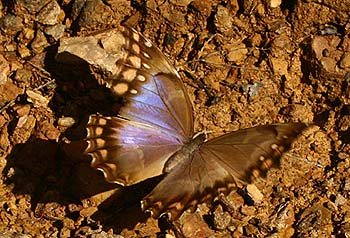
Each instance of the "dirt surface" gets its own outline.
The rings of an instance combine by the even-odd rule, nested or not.
[[[100,172],[90,169],[88,159],[79,156],[79,150],[66,152],[63,141],[80,139],[88,114],[98,113],[115,116],[115,99],[108,89],[98,85],[96,72],[86,58],[58,62],[57,53],[59,44],[70,37],[95,35],[119,27],[120,22],[126,22],[141,32],[159,47],[180,72],[194,106],[196,131],[210,130],[209,137],[244,128],[271,123],[294,121],[315,122],[294,144],[292,150],[283,157],[281,169],[273,169],[262,179],[211,204],[201,204],[194,213],[185,212],[175,224],[184,237],[350,237],[350,147],[349,143],[350,123],[350,3],[346,1],[322,0],[288,1],[269,0],[265,1],[224,1],[182,0],[178,1],[68,0],[1,0],[0,5],[0,192],[0,237],[95,237],[173,237],[177,235],[164,219],[156,220],[141,212],[139,201],[151,189],[153,181],[126,188],[106,183]],[[82,43],[80,51],[84,52],[86,45]]]

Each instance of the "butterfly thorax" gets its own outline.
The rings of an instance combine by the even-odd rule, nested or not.
[[[204,143],[205,139],[205,134],[201,133],[189,139],[188,142],[184,143],[180,150],[179,150],[170,157],[165,164],[163,172],[167,173],[170,171],[177,165],[188,158],[188,157],[193,155],[193,151],[194,152],[199,149],[202,144]]]

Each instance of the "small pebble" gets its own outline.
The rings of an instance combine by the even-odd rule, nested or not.
[[[63,118],[59,118],[58,121],[58,125],[64,127],[70,127],[74,125],[75,123],[75,122],[74,118],[70,117],[61,117]]]
[[[271,0],[270,2],[270,6],[271,8],[275,8],[280,6],[282,2],[282,0]]]
[[[36,92],[29,90],[27,92],[26,90],[27,97],[28,95],[27,101],[33,103],[35,108],[36,107],[47,106],[49,102],[49,100],[40,94]]]
[[[260,190],[253,184],[248,184],[247,187],[247,191],[248,193],[254,201],[254,202],[259,203],[263,200],[264,197]]]
[[[30,105],[26,104],[27,105],[18,105],[14,106],[14,109],[19,117],[21,117],[29,114],[31,108]]]
[[[343,55],[341,60],[339,64],[340,67],[347,70],[350,70],[350,52],[345,52]]]
[[[59,23],[59,17],[61,9],[57,2],[54,0],[53,0],[40,10],[39,14],[37,16],[36,20],[41,23],[47,25],[54,25]]]

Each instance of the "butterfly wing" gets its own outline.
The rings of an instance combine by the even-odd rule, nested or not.
[[[91,166],[102,171],[105,177],[108,182],[117,183],[123,185],[130,185],[135,184],[148,178],[162,174],[164,165],[168,158],[182,146],[175,138],[165,134],[160,130],[147,125],[116,117],[107,117],[91,115],[87,126],[88,134],[86,139],[88,143],[88,147],[84,151],[89,154],[92,158]]]
[[[236,187],[236,181],[246,182],[250,182],[253,177],[264,175],[270,167],[279,165],[279,161],[282,153],[289,149],[292,142],[301,132],[308,125],[301,123],[292,123],[288,124],[280,124],[263,126],[236,131],[208,141],[181,163],[174,167],[149,195],[146,196],[142,202],[143,209],[150,211],[155,218],[164,213],[170,214],[171,219],[175,219],[186,209],[194,206],[198,203],[204,202],[213,199],[218,193],[228,191]]]
[[[123,104],[117,117],[91,116],[87,126],[88,134],[87,138],[88,146],[86,152],[93,158],[92,166],[103,171],[108,181],[126,185],[131,185],[151,177],[162,174],[164,165],[168,158],[179,149],[193,134],[193,125],[192,106],[179,76],[175,69],[171,66],[160,51],[149,41],[133,29],[125,27],[123,31],[124,39],[123,48],[123,56],[117,63],[119,70],[117,75],[106,79],[105,84],[118,96],[123,96]]]
[[[134,29],[128,27],[124,27],[122,33],[124,36],[124,53],[122,59],[118,61],[118,68],[120,68],[118,75],[107,79],[107,86],[111,88],[114,93],[119,96],[123,96],[124,104],[119,113],[119,116],[124,117],[130,120],[154,126],[171,133],[176,136],[181,136],[180,140],[184,138],[192,137],[193,133],[193,115],[191,103],[179,75],[176,70],[167,60],[160,50]]]
[[[166,175],[164,179],[142,200],[142,209],[151,212],[152,217],[157,218],[165,213],[168,214],[169,220],[176,220],[182,213],[182,212],[191,207],[195,207],[198,203],[209,202],[216,196],[219,191],[224,193],[228,189],[233,189],[236,185],[234,179],[215,159],[209,156],[206,151],[196,151]]]
[[[267,171],[272,167],[278,167],[280,164],[280,159],[283,153],[288,150],[295,139],[308,125],[304,123],[289,123],[285,124],[277,124],[261,126],[236,131],[208,141],[201,149],[210,153],[212,157],[215,157],[226,170],[237,180],[250,183],[255,177],[266,176]]]

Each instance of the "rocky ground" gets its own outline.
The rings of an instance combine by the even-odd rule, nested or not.
[[[0,237],[94,237],[173,237],[181,233],[187,237],[350,237],[350,147],[349,143],[350,123],[350,3],[346,1],[326,0],[282,1],[275,0],[257,1],[220,1],[182,0],[178,1],[68,0],[1,0],[0,5],[0,159]],[[65,141],[78,139],[86,117],[94,113],[114,115],[115,101],[109,90],[97,84],[96,78],[101,77],[92,66],[95,62],[94,54],[81,56],[110,39],[114,39],[113,28],[119,29],[120,22],[126,22],[141,32],[159,47],[180,72],[193,104],[196,131],[211,130],[210,136],[217,136],[226,132],[264,124],[293,121],[316,122],[293,144],[293,148],[283,157],[280,169],[272,169],[267,176],[213,204],[201,204],[194,213],[186,212],[176,222],[178,233],[163,219],[155,220],[142,213],[139,202],[151,187],[150,183],[123,188],[105,182],[101,173],[90,168],[88,160],[71,151],[67,153],[63,147]],[[68,57],[62,53],[62,45],[77,35],[81,37],[76,52]],[[100,39],[91,42],[85,39]]]

